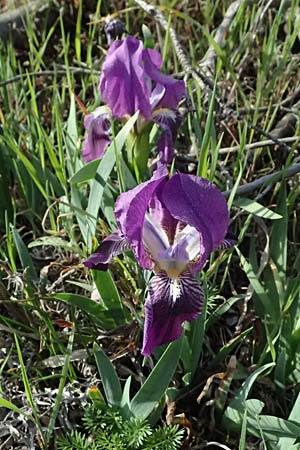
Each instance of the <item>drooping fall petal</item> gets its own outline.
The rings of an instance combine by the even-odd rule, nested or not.
[[[202,289],[200,285],[190,272],[186,271],[177,279],[171,279],[162,271],[155,275],[151,280],[149,286],[148,295],[145,304],[145,315],[144,332],[142,354],[146,356],[151,354],[154,348],[158,346],[172,341],[180,337],[182,333],[182,325],[185,320],[191,321],[196,319],[201,313],[204,301],[204,297]]]
[[[96,251],[84,263],[85,266],[90,268],[104,271],[108,269],[108,266],[114,256],[116,256],[126,251],[130,250],[130,246],[125,238],[119,230],[118,230],[113,233],[104,239]]]

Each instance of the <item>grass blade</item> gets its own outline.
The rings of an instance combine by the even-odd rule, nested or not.
[[[94,354],[96,361],[97,366],[101,379],[107,402],[111,406],[120,406],[122,399],[122,394],[121,385],[117,374],[110,360],[101,347],[94,343]]]
[[[131,412],[137,417],[146,419],[159,403],[169,384],[173,376],[180,356],[183,339],[181,338],[169,344],[167,348],[157,363],[145,382],[132,400],[131,405]]]

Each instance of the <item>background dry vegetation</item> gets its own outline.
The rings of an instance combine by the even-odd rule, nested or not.
[[[92,200],[100,209],[96,232],[91,238],[93,247],[107,234],[113,221],[113,203],[119,192],[116,170],[112,170],[102,199],[92,198],[91,175],[82,175],[83,114],[75,100],[74,93],[90,111],[100,104],[98,85],[102,62],[108,47],[104,31],[105,19],[109,14],[125,22],[127,32],[143,39],[142,24],[148,25],[156,48],[163,54],[164,71],[186,80],[189,96],[179,106],[184,119],[176,145],[175,169],[209,178],[226,194],[231,212],[231,226],[239,240],[236,248],[212,257],[201,278],[206,290],[207,308],[198,326],[198,341],[184,350],[195,358],[193,363],[181,356],[169,388],[169,400],[162,405],[157,423],[177,423],[184,431],[179,448],[300,450],[300,344],[300,235],[299,200],[300,0],[176,1],[164,0],[148,3],[141,1],[58,0],[38,2],[12,2],[1,0],[0,5],[0,369],[0,449],[56,448],[58,436],[76,429],[81,432],[83,411],[90,402],[87,390],[95,385],[103,391],[93,352],[93,342],[100,344],[113,363],[122,385],[132,375],[131,394],[136,393],[151,371],[151,362],[144,363],[140,352],[144,294],[148,277],[136,265],[131,256],[117,260],[108,276],[92,277],[81,263],[91,252],[83,233]],[[107,300],[105,313],[87,302],[95,288]],[[111,298],[122,303],[125,313],[117,309]]]

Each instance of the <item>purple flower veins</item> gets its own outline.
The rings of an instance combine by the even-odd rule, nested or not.
[[[99,108],[85,117],[84,125],[87,131],[87,135],[84,145],[83,157],[86,162],[102,157],[105,150],[110,141],[108,121],[109,116],[121,119],[127,119],[137,111],[141,112],[138,122],[138,132],[142,132],[143,128],[152,121],[162,128],[162,134],[158,142],[158,148],[161,162],[170,163],[173,156],[173,144],[180,122],[180,116],[177,110],[178,103],[185,93],[185,86],[183,81],[175,79],[161,72],[162,60],[160,54],[155,50],[143,48],[143,43],[132,36],[128,36],[123,40],[117,40],[112,43],[103,63],[99,87],[102,99],[107,104],[107,110],[102,114]]]
[[[89,267],[106,270],[112,257],[123,251],[131,249],[140,265],[155,272],[149,284],[147,297],[145,303],[145,314],[144,335],[142,353],[149,356],[156,346],[175,340],[182,334],[182,322],[195,320],[201,314],[204,298],[202,289],[195,276],[203,267],[210,253],[222,245],[229,246],[229,239],[226,238],[229,221],[226,200],[216,186],[205,179],[187,174],[175,174],[169,180],[167,169],[161,165],[151,179],[120,195],[116,201],[115,214],[119,230],[106,238],[95,253],[84,264]],[[235,241],[230,238],[231,245]]]

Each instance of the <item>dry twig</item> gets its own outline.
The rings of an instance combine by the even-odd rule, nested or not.
[[[181,44],[176,32],[172,26],[169,26],[168,22],[162,12],[157,8],[153,5],[150,5],[143,0],[134,0],[136,4],[140,6],[146,13],[154,18],[165,31],[168,30],[176,52],[178,59],[184,70],[187,74],[192,76],[199,85],[201,89],[205,89],[206,86],[209,86],[211,90],[213,87],[213,82],[202,73],[194,69]]]
[[[300,173],[300,163],[296,163],[289,167],[290,168],[280,170],[268,175],[263,176],[259,178],[254,181],[241,186],[236,190],[236,195],[243,195],[248,194],[260,188],[266,184],[273,184],[282,179],[291,177],[299,173]],[[231,190],[229,190],[223,193],[224,197],[229,197]]]
[[[32,1],[13,10],[0,14],[0,39],[5,40],[9,34],[10,29],[13,25],[16,26],[21,24],[26,14],[32,14],[43,10],[48,7],[50,0],[36,0]]]
[[[229,28],[236,13],[242,4],[243,4],[244,0],[235,0],[228,8],[221,23],[217,29],[214,37],[214,41],[217,46],[220,47],[222,46],[224,42]],[[215,77],[215,65],[217,56],[216,52],[215,47],[211,44],[206,54],[203,58],[199,65],[200,68],[205,75],[212,78],[212,81]]]

